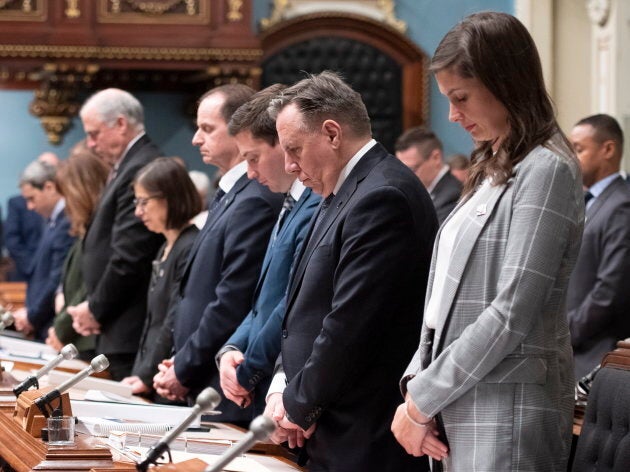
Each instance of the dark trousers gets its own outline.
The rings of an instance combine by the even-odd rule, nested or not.
[[[109,361],[108,371],[112,379],[112,380],[119,381],[126,377],[130,376],[136,355],[132,353],[121,353],[119,354],[105,354]]]

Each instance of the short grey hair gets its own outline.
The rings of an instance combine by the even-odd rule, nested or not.
[[[293,103],[304,117],[304,124],[308,131],[312,131],[327,119],[332,119],[341,124],[347,125],[357,136],[371,136],[371,125],[368,113],[360,94],[351,88],[337,73],[330,71],[325,71],[316,75],[311,75],[281,92],[277,98],[272,99],[268,108],[268,112],[272,118],[276,119],[281,110]]]
[[[123,90],[115,88],[110,88],[98,92],[89,97],[83,105],[80,111],[81,119],[87,112],[95,112],[103,123],[111,127],[119,116],[124,116],[130,125],[137,131],[144,131],[144,113],[142,105],[132,94]]]
[[[49,181],[55,183],[56,168],[45,162],[35,161],[29,164],[24,170],[20,176],[19,185],[21,187],[26,184],[28,184],[37,189],[43,189],[45,183]]]

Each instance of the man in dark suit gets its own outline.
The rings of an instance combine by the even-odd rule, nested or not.
[[[56,168],[46,163],[35,161],[24,170],[20,180],[20,187],[28,209],[37,212],[45,221],[45,228],[35,253],[27,287],[25,307],[14,312],[16,329],[26,334],[34,334],[36,339],[44,340],[54,317],[54,299],[56,290],[60,282],[62,269],[65,258],[75,239],[69,235],[70,224],[64,213],[65,201],[59,193],[55,183]]]
[[[277,84],[258,92],[235,112],[230,121],[228,129],[235,138],[240,153],[247,161],[249,178],[254,179],[266,186],[272,191],[284,195],[283,207],[277,220],[267,247],[260,276],[255,290],[251,311],[216,356],[220,370],[221,386],[226,397],[241,406],[254,401],[254,416],[262,414],[265,407],[265,400],[275,363],[280,351],[281,325],[284,314],[286,289],[293,260],[305,237],[311,217],[320,201],[320,197],[307,188],[293,175],[285,172],[283,152],[279,144],[274,120],[266,112],[270,101],[285,87]]]
[[[159,366],[160,371],[154,378],[154,386],[158,394],[171,399],[193,398],[207,385],[220,390],[219,373],[213,358],[250,311],[252,298],[271,231],[281,207],[282,197],[246,177],[247,164],[239,154],[235,139],[228,134],[227,125],[234,111],[251,97],[254,91],[240,83],[213,88],[200,99],[197,115],[198,129],[193,138],[193,144],[199,146],[205,163],[216,165],[223,174],[206,222],[190,252],[189,260],[181,282],[180,297],[175,317],[174,338],[175,355],[172,359],[166,360]],[[251,409],[243,409],[230,402],[224,402],[219,406],[223,414],[215,417],[218,421],[243,422],[251,419]]]
[[[619,173],[623,147],[623,133],[617,121],[611,116],[601,114],[587,117],[579,121],[572,130],[570,138],[580,162],[584,186],[588,189],[585,195],[585,222],[582,243],[575,268],[571,276],[568,291],[568,317],[574,353],[576,378],[584,376],[599,364],[605,354],[614,348],[617,341],[630,336],[630,292],[627,287],[630,276],[630,189]]]
[[[35,212],[28,209],[26,201],[22,195],[16,195],[8,199],[8,208],[7,217],[4,223],[4,244],[15,266],[8,275],[9,281],[28,281],[29,274],[33,266],[34,256],[41,238],[45,224],[43,218]]]
[[[98,333],[96,351],[106,355],[110,362],[109,370],[113,379],[120,380],[131,373],[146,312],[146,297],[152,264],[152,260],[163,240],[161,236],[149,231],[135,215],[134,195],[131,183],[138,170],[161,154],[145,133],[143,109],[139,101],[128,92],[118,89],[106,89],[95,94],[86,101],[80,112],[89,148],[112,167],[109,179],[93,219],[84,238],[82,268],[88,294],[87,301],[67,309],[73,318],[73,328],[82,335]]]
[[[409,457],[391,435],[390,426],[400,396],[398,381],[418,343],[424,297],[437,221],[429,195],[412,172],[371,138],[370,120],[360,96],[334,73],[325,72],[304,80],[285,90],[270,108],[276,120],[280,143],[285,153],[285,168],[324,199],[294,268],[287,296],[287,307],[282,329],[281,361],[287,384],[282,394],[273,391],[282,373],[277,373],[268,397],[267,414],[275,419],[282,428],[273,438],[279,442],[287,430],[295,430],[307,437],[306,450],[310,458],[309,471],[428,471],[426,459]]]
[[[408,130],[399,137],[395,145],[396,157],[414,172],[423,184],[431,196],[438,217],[438,221],[441,225],[455,207],[461,195],[462,184],[450,171],[448,166],[443,161],[442,143],[433,132],[421,127],[416,127]]]

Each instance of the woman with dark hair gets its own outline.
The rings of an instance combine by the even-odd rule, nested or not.
[[[151,394],[154,375],[158,372],[158,365],[161,361],[170,357],[172,348],[173,308],[190,249],[199,230],[190,221],[201,210],[201,202],[197,192],[184,166],[174,158],[158,158],[140,170],[133,181],[135,197],[136,215],[150,231],[162,234],[166,240],[153,263],[153,269],[147,297],[147,315],[131,376],[123,379],[122,382],[131,385],[135,394]]]
[[[553,107],[544,85],[541,65],[535,44],[524,26],[514,17],[501,13],[487,12],[470,15],[448,32],[437,48],[431,66],[441,91],[450,101],[449,119],[465,128],[475,141],[471,171],[462,200],[440,229],[435,244],[428,286],[420,346],[400,383],[406,400],[397,410],[391,429],[410,455],[428,455],[442,462],[444,470],[463,471],[485,470],[502,471],[532,470],[565,471],[571,441],[574,386],[571,349],[565,303],[569,277],[577,256],[583,225],[583,198],[579,165],[556,121]]]
[[[61,307],[48,333],[46,343],[59,351],[66,344],[73,343],[80,353],[79,357],[85,360],[91,359],[95,354],[95,336],[81,336],[72,327],[72,318],[67,311],[67,307],[75,305],[86,298],[86,290],[81,272],[82,240],[95,211],[106,183],[109,172],[108,166],[92,153],[89,149],[85,148],[72,153],[70,157],[60,163],[56,175],[56,185],[66,202],[65,211],[71,224],[70,234],[78,237],[69,252],[64,263],[62,279],[62,295],[56,305]]]

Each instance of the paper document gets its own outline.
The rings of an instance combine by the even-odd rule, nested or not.
[[[193,408],[163,405],[149,404],[135,404],[100,402],[96,402],[81,400],[72,400],[72,413],[79,418],[87,417],[114,418],[131,422],[164,423],[174,426],[179,424],[191,414]],[[191,423],[191,426],[198,426],[200,422],[198,418]]]

